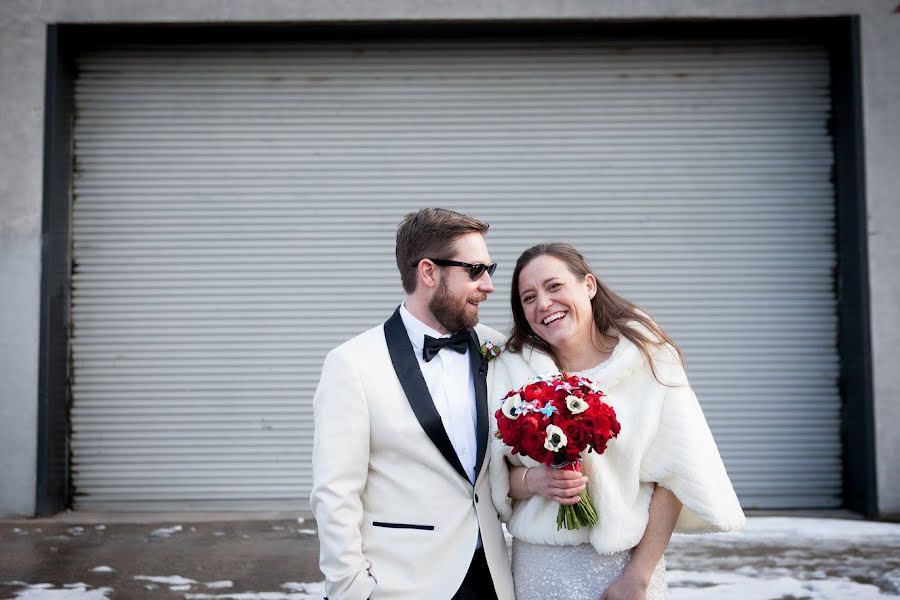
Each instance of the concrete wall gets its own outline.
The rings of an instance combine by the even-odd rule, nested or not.
[[[866,181],[868,209],[868,233],[875,407],[875,422],[879,511],[882,515],[900,519],[900,434],[900,370],[897,366],[897,357],[900,346],[900,234],[900,147],[900,54],[900,14],[896,13],[884,19],[862,19],[861,26],[863,43],[864,99]]]
[[[895,351],[900,345],[900,267],[900,237],[894,233],[900,225],[900,159],[900,29],[899,0],[554,0],[461,0],[450,2],[427,0],[275,0],[256,2],[241,0],[99,0],[43,0],[4,0],[0,5],[0,253],[0,483],[0,515],[30,515],[34,511],[37,425],[37,367],[39,343],[40,238],[45,46],[47,23],[96,23],[378,21],[470,19],[624,19],[810,17],[855,14],[861,15],[864,91],[866,180],[869,217],[869,244],[872,303],[879,509],[884,514],[900,514],[900,437],[894,434],[900,426],[900,370],[895,365]]]
[[[45,26],[33,15],[28,15],[11,4],[0,4],[0,515],[33,515],[36,475],[38,363],[41,257],[41,216],[43,157],[42,153],[45,52]]]

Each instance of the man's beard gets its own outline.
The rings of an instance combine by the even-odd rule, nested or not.
[[[431,313],[438,322],[448,331],[452,333],[468,330],[475,326],[478,322],[477,309],[472,316],[467,313],[468,297],[457,298],[451,295],[443,279],[438,285],[437,289],[428,306]]]

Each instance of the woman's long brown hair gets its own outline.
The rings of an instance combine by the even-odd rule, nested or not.
[[[679,360],[684,360],[681,351],[671,338],[645,313],[632,303],[614,292],[602,282],[592,270],[581,253],[568,243],[541,243],[524,251],[518,259],[512,276],[511,303],[513,318],[513,328],[506,348],[515,353],[521,352],[527,344],[547,353],[559,365],[551,346],[544,340],[535,334],[527,320],[520,298],[519,277],[523,268],[536,258],[547,255],[552,256],[562,261],[571,273],[581,281],[590,273],[597,280],[597,292],[591,300],[593,319],[598,330],[602,335],[612,327],[637,346],[646,359],[656,380],[661,383],[651,356],[651,349],[666,344],[671,345],[678,354]],[[655,339],[644,332],[630,325],[629,321],[636,321],[649,331]]]

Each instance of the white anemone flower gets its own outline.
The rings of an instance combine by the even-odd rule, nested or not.
[[[521,412],[521,406],[522,402],[519,394],[515,394],[505,400],[501,408],[503,415],[509,419],[514,420],[518,417]]]
[[[565,398],[567,409],[573,414],[579,414],[585,411],[589,408],[589,404],[584,400],[573,395],[569,395]]]
[[[546,434],[547,434],[544,445],[545,449],[555,452],[567,445],[567,437],[560,427],[553,425],[548,425],[546,429]]]

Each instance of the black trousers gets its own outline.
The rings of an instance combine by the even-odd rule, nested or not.
[[[475,551],[467,573],[459,589],[451,600],[497,600],[493,582],[485,556],[483,549],[480,548]]]

